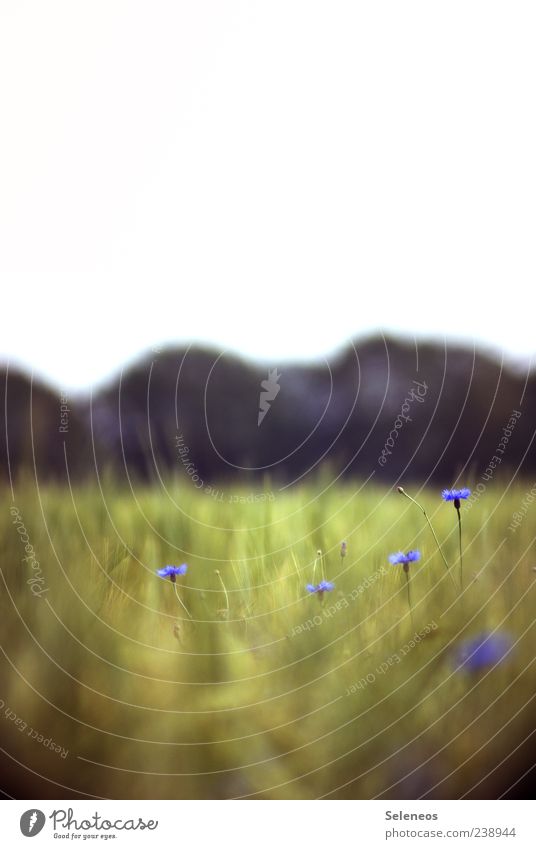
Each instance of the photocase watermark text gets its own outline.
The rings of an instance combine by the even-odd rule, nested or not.
[[[10,509],[13,522],[19,534],[21,542],[24,546],[26,556],[22,558],[22,562],[30,565],[33,573],[27,582],[33,595],[37,597],[41,597],[49,590],[45,585],[45,580],[39,562],[36,557],[33,545],[31,544],[27,530],[24,524],[22,516],[17,507],[13,506]]]
[[[501,463],[504,454],[516,424],[522,414],[520,411],[512,410],[508,423],[502,430],[502,435],[486,468],[482,474],[479,482],[474,488],[472,493],[464,503],[464,510],[470,510],[485,491],[489,482],[493,477],[497,468]]]
[[[97,812],[86,818],[80,819],[75,818],[73,808],[66,809],[55,809],[49,817],[53,824],[54,832],[61,828],[68,832],[85,831],[109,832],[120,831],[155,830],[158,826],[158,820],[143,820],[140,816],[136,819],[118,819],[112,820],[104,817]],[[71,837],[76,836],[71,832]]]
[[[62,393],[60,397],[60,418],[59,433],[68,433],[69,427],[69,414],[71,411],[68,405],[68,398],[66,394]]]
[[[349,607],[351,602],[355,601],[364,592],[374,584],[380,577],[388,572],[387,568],[383,566],[380,569],[362,582],[347,595],[328,605],[323,606],[319,613],[292,629],[290,636],[293,637],[317,627],[340,611]]]
[[[186,443],[183,435],[180,433],[175,436],[175,443],[177,450],[179,459],[185,471],[195,488],[202,491],[216,501],[238,504],[256,504],[266,502],[272,502],[276,499],[273,491],[254,492],[244,493],[227,493],[223,490],[204,481],[196,466],[190,457],[190,448]]]
[[[413,380],[413,385],[404,399],[401,409],[394,422],[393,427],[378,458],[378,462],[381,466],[385,466],[395,444],[395,440],[398,439],[399,432],[405,423],[413,421],[409,415],[412,402],[423,403],[428,389],[427,383]]]
[[[5,718],[13,723],[13,727],[16,728],[19,733],[24,734],[46,748],[60,755],[63,760],[67,757],[69,750],[58,744],[50,737],[46,737],[31,726],[0,698],[0,710]]]
[[[536,498],[536,483],[534,483],[530,490],[527,491],[524,496],[519,509],[512,514],[512,521],[508,527],[508,530],[513,533],[519,528],[527,514],[531,505]]]
[[[384,660],[374,671],[369,673],[346,689],[346,696],[352,695],[374,683],[378,676],[384,675],[387,672],[394,666],[399,664],[406,655],[421,642],[423,638],[438,627],[437,623],[433,621],[417,632],[413,636],[399,651],[394,653]]]

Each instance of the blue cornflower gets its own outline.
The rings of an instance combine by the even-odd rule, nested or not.
[[[483,632],[482,633],[461,643],[456,651],[456,660],[459,666],[469,671],[478,671],[489,666],[493,666],[505,659],[513,644],[513,638],[507,633]]]
[[[185,574],[188,568],[186,564],[183,564],[179,566],[168,565],[162,568],[157,570],[157,575],[163,578],[169,577],[172,582],[176,582],[176,576]]]
[[[410,562],[414,562],[419,560],[421,555],[419,551],[415,550],[411,550],[404,554],[404,552],[400,551],[389,556],[389,560],[392,565],[396,565],[401,564],[407,566]]]
[[[463,488],[461,489],[444,489],[442,492],[442,496],[445,501],[454,501],[456,506],[457,501],[459,507],[459,501],[463,499],[467,499],[471,494],[471,490],[467,488]]]
[[[307,591],[310,593],[318,593],[322,597],[323,592],[328,592],[333,590],[335,586],[334,584],[326,580],[322,580],[318,585],[308,584],[306,586]]]

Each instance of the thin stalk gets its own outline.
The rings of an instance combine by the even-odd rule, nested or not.
[[[456,583],[450,571],[449,566],[429,518],[424,508],[401,487],[398,487],[398,492],[406,497],[420,509],[424,516],[432,533],[439,552],[442,558],[447,571],[456,589],[458,590]]]
[[[312,584],[315,585],[315,581],[317,565],[318,559],[321,554],[321,550],[318,550],[315,557],[313,567],[313,573]]]
[[[322,550],[319,549],[317,552],[317,555],[320,560],[320,566],[321,576],[322,580],[326,580],[325,569],[324,560],[324,556]]]
[[[407,589],[408,603],[410,611],[410,615],[412,624],[414,627],[414,622],[412,604],[411,599],[410,582],[410,578],[409,569],[405,570],[407,585]]]
[[[299,600],[300,596],[300,587],[301,577],[297,562],[295,555],[293,551],[291,551],[291,554],[294,565],[298,580],[296,594],[296,599]]]
[[[190,619],[192,618],[190,613],[186,606],[181,599],[178,593],[177,589],[177,585],[174,581],[173,583],[175,594],[180,604],[183,608],[187,614]]]
[[[300,581],[301,577],[297,562],[295,555],[293,551],[291,551],[291,555],[295,569],[297,576]]]
[[[462,547],[462,531],[461,516],[460,509],[456,507],[458,516],[459,538],[459,548],[460,570],[460,586],[463,591],[463,570]]]
[[[226,600],[226,604],[227,616],[229,613],[229,599],[227,591],[219,570],[214,570],[217,575],[221,584],[225,595]]]

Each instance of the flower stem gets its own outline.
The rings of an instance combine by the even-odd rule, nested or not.
[[[178,593],[177,588],[177,584],[174,582],[173,584],[175,593],[178,600],[180,604],[183,608],[187,614],[190,619],[192,618],[190,613],[186,606],[181,599]]]
[[[229,611],[229,599],[227,591],[219,570],[214,570],[217,575],[222,586],[225,595],[226,601],[226,605],[227,615],[228,617]]]
[[[405,570],[407,585],[407,590],[408,602],[410,613],[411,618],[412,626],[414,626],[413,612],[412,607],[410,587],[410,578],[409,569]]]
[[[317,566],[318,561],[321,556],[321,551],[319,550],[321,549],[317,550],[313,565],[313,571],[312,584],[315,585],[316,572]]]
[[[320,561],[320,568],[321,578],[322,580],[326,580],[325,569],[323,552],[320,548],[317,552],[317,556]]]
[[[438,539],[436,535],[430,520],[424,508],[401,487],[398,487],[398,492],[406,497],[420,509],[424,516],[429,526],[437,546],[439,552],[442,558],[447,571],[456,589],[456,583],[451,573],[446,559]]]
[[[459,534],[459,548],[460,570],[460,587],[463,591],[463,571],[462,548],[462,530],[461,515],[459,507],[457,507],[458,520]]]

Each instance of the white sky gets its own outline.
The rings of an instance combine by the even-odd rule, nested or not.
[[[289,357],[321,356],[351,337],[376,329],[489,342],[515,356],[531,355],[536,347],[534,319],[536,168],[536,8],[532,2],[349,2],[304,0],[144,0],[2,0],[0,7],[0,267],[3,296],[0,356],[33,368],[67,390],[96,383],[154,344],[195,339],[277,362]]]

